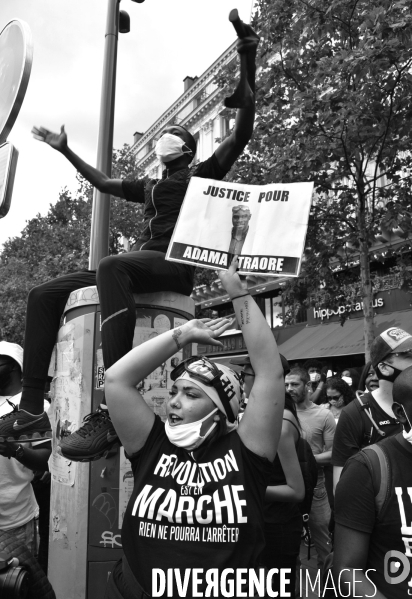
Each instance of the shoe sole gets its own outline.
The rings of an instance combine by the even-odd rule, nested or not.
[[[13,442],[17,442],[24,443],[33,441],[46,440],[52,440],[52,431],[39,432],[38,431],[31,433],[24,433],[18,436],[9,436],[5,437],[0,435],[0,442],[7,442],[5,441]]]
[[[60,455],[67,460],[72,461],[85,463],[95,461],[102,458],[106,458],[111,451],[120,447],[120,441],[116,439],[110,446],[106,446],[105,449],[97,453],[91,455],[83,456],[75,455],[77,456],[65,455],[61,447],[59,445],[56,451]]]

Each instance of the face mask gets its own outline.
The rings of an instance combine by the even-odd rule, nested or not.
[[[170,442],[177,446],[190,451],[196,448],[207,438],[217,425],[215,421],[203,437],[201,436],[200,431],[203,422],[213,414],[219,410],[216,407],[213,411],[200,420],[191,423],[179,425],[172,427],[167,419],[165,426],[165,432]]]
[[[384,375],[380,370],[378,365],[377,369],[378,368],[377,372],[379,380],[385,380],[393,383],[396,379],[401,373],[402,371],[396,368],[389,364],[383,362],[381,363],[389,367],[394,371],[391,375]]]
[[[343,398],[341,398],[337,401],[336,401],[329,399],[329,404],[335,408],[340,408],[343,406],[344,402]]]
[[[344,381],[350,386],[352,385],[352,378],[347,376],[343,376],[340,378]]]
[[[156,155],[163,163],[166,163],[176,159],[185,154],[193,155],[192,151],[187,147],[185,143],[181,138],[177,136],[172,134],[166,133],[157,141],[155,149]]]
[[[316,372],[311,372],[309,376],[310,376],[310,381],[313,382],[318,382],[320,381],[321,375],[320,374]]]

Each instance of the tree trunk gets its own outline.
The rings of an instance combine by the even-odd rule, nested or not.
[[[368,238],[365,218],[366,208],[366,198],[363,192],[363,183],[358,191],[359,193],[359,204],[358,219],[360,247],[360,267],[361,295],[363,304],[364,324],[365,360],[367,363],[370,359],[370,347],[375,336],[374,323],[373,297],[370,273],[370,264]]]

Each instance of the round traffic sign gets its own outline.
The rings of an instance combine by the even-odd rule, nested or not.
[[[29,26],[23,21],[16,19],[9,22],[0,33],[0,144],[6,141],[18,115],[26,92],[31,71],[33,51],[32,37]]]

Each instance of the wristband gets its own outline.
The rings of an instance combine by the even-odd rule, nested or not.
[[[231,297],[231,301],[234,301],[236,299],[250,295],[251,295],[250,293],[246,293],[244,294],[243,294],[236,296],[232,298]]]

